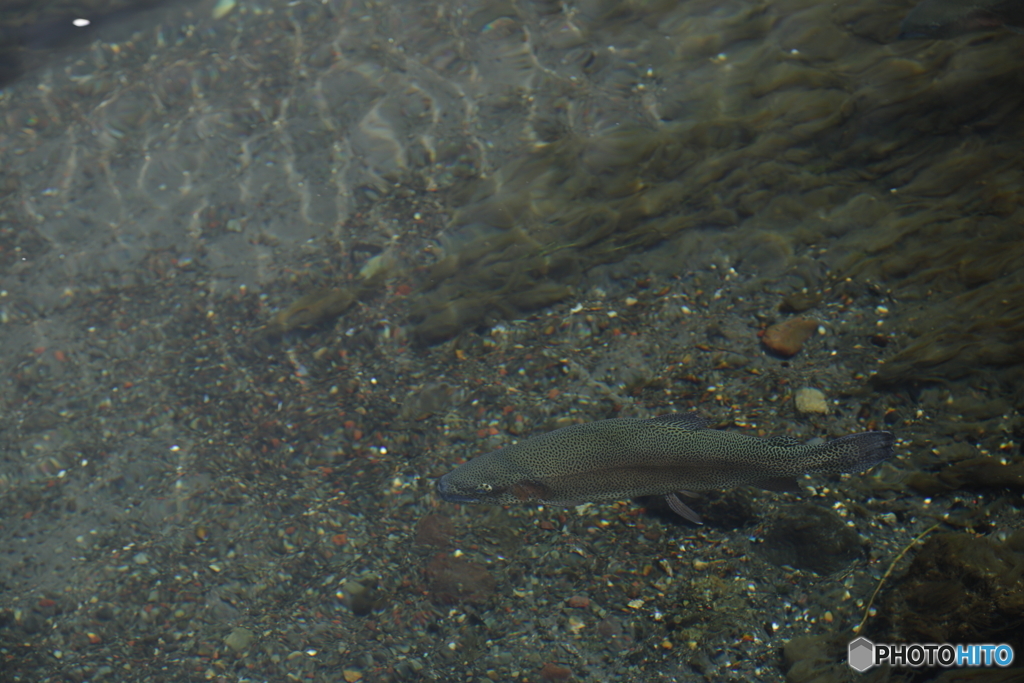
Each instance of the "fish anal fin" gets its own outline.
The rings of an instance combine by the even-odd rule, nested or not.
[[[688,506],[682,502],[677,493],[670,493],[665,498],[671,510],[685,519],[699,525],[703,524],[699,515]]]
[[[663,424],[681,429],[691,430],[706,429],[710,423],[703,417],[697,413],[692,412],[688,413],[675,413],[658,416],[649,420],[651,422]]]
[[[760,480],[753,483],[753,485],[766,490],[777,492],[798,492],[802,490],[797,480],[793,477],[774,477]]]

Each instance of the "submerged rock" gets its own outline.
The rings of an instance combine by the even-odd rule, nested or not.
[[[804,414],[818,414],[825,415],[831,412],[824,393],[817,389],[805,387],[798,390],[794,396],[794,401],[797,412]]]
[[[772,352],[784,358],[792,357],[801,351],[806,341],[812,337],[818,329],[819,323],[814,319],[803,317],[797,317],[769,326],[762,337],[762,343]]]
[[[904,574],[904,580],[887,595],[885,612],[891,614],[899,638],[908,642],[981,642],[1010,644],[1018,653],[1024,645],[1024,634],[1018,626],[1024,611],[1024,584],[1020,581],[1024,560],[1024,530],[1017,530],[1002,543],[990,537],[978,537],[965,533],[943,533],[934,535],[925,542]]]

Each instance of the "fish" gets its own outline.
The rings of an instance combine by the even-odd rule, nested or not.
[[[924,0],[912,9],[901,24],[898,39],[945,39],[977,31],[1004,28],[1024,34],[1024,0]]]
[[[672,511],[699,525],[701,517],[682,501],[679,496],[696,497],[695,492],[721,490],[748,484],[773,491],[799,490],[795,477],[811,473],[860,473],[894,456],[894,435],[885,431],[871,431],[844,436],[822,444],[808,445],[790,437],[763,438],[712,428],[704,417],[692,412],[668,414],[652,418],[618,418],[571,425],[518,442],[471,459],[440,478],[434,485],[439,496],[447,502],[496,504],[537,503],[566,506],[631,499],[641,496],[664,496]]]

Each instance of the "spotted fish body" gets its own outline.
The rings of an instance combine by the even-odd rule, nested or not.
[[[861,472],[893,456],[894,436],[888,432],[868,432],[850,435],[820,445],[804,445],[788,437],[761,438],[709,428],[707,421],[695,414],[672,414],[649,419],[620,418],[568,426],[472,459],[438,480],[437,491],[448,502],[504,504],[535,502],[559,505],[620,500],[649,495],[665,495],[672,509],[695,522],[700,518],[678,499],[677,493],[726,489],[747,484],[773,490],[795,490],[795,477],[810,473]]]

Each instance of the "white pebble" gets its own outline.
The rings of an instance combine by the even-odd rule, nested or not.
[[[829,407],[824,393],[817,389],[804,387],[798,390],[795,395],[795,402],[796,410],[802,414],[820,414],[824,415],[829,413]]]

